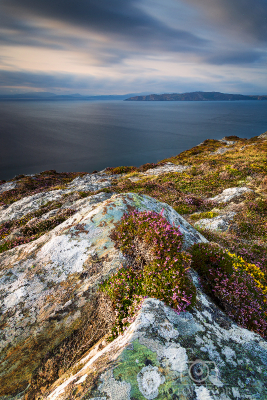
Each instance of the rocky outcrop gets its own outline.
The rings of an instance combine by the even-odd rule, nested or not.
[[[152,169],[148,169],[143,175],[160,175],[164,173],[177,172],[183,172],[190,168],[189,166],[179,165],[174,164],[170,162],[168,162],[165,164]]]
[[[252,190],[246,187],[233,187],[235,188],[230,188],[226,189],[220,194],[214,197],[209,199],[210,200],[214,202],[222,203],[226,203],[232,201],[248,192],[253,192]]]
[[[228,227],[229,229],[229,224],[233,218],[236,214],[235,212],[228,212],[227,214],[223,214],[212,218],[204,218],[197,221],[193,226],[214,231],[220,231],[222,232],[227,231]]]
[[[157,299],[146,299],[135,321],[124,334],[102,349],[99,344],[73,367],[66,376],[55,383],[47,393],[47,400],[87,399],[92,400],[136,400],[147,399],[170,400],[174,399],[193,400],[229,400],[246,399],[263,400],[267,398],[267,343],[259,336],[236,325],[210,301],[198,285],[198,277],[194,272],[193,277],[198,290],[196,307],[191,311],[178,314]]]
[[[3,184],[0,185],[0,194],[6,191],[14,189],[16,186],[17,185],[16,182],[14,182],[10,181],[12,182],[7,182]]]
[[[75,178],[71,183],[67,185],[66,189],[46,191],[29,196],[23,198],[6,207],[0,211],[0,224],[5,223],[3,222],[19,219],[31,212],[36,211],[46,204],[53,201],[61,201],[63,204],[66,203],[65,208],[70,208],[76,201],[75,197],[70,203],[67,196],[74,192],[93,192],[111,186],[113,180],[117,178],[120,175],[107,175],[103,171],[93,174],[87,174],[82,177]],[[1,194],[1,187],[3,192],[15,187],[12,182],[0,186],[0,192]]]
[[[258,139],[267,139],[267,131],[258,136]]]
[[[159,213],[164,209],[164,215],[169,222],[175,226],[180,225],[180,229],[184,236],[184,248],[196,243],[207,240],[169,206],[145,195],[131,194],[115,195],[105,200],[111,194],[101,193],[95,196],[79,200],[75,206],[79,211],[48,233],[33,242],[16,247],[0,255],[1,315],[0,360],[0,396],[17,394],[26,390],[35,370],[43,363],[45,374],[56,376],[52,368],[62,368],[62,362],[53,365],[53,357],[47,356],[55,351],[55,357],[61,360],[66,352],[80,354],[80,347],[84,351],[107,332],[112,322],[112,317],[109,312],[109,302],[105,299],[101,299],[97,291],[99,282],[108,277],[127,261],[116,248],[109,236],[116,223],[120,220],[123,214],[133,209],[155,211]],[[27,205],[32,207],[28,198]]]

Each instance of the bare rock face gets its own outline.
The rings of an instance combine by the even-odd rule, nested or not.
[[[66,376],[54,383],[45,396],[49,400],[85,399],[90,400],[141,400],[146,399],[171,400],[175,399],[192,400],[225,400],[252,399],[267,400],[267,343],[260,336],[238,326],[234,323],[211,302],[198,287],[197,306],[190,312],[184,312],[179,315],[160,301],[155,299],[146,299],[134,323],[132,323],[124,334],[102,349],[99,344],[75,365]],[[197,275],[194,273],[195,284],[198,285]]]
[[[184,171],[189,169],[190,168],[189,166],[177,165],[170,162],[167,162],[166,164],[159,166],[155,168],[149,169],[145,172],[142,174],[146,176],[153,175],[159,175],[164,173],[177,172],[184,172]]]
[[[204,229],[206,229],[214,231],[219,231],[223,232],[228,230],[230,222],[236,214],[235,212],[228,212],[227,214],[223,214],[212,218],[207,218],[201,219],[194,224],[194,226]]]
[[[96,191],[111,186],[113,180],[119,176],[117,175],[107,175],[103,171],[93,174],[87,174],[82,177],[78,177],[68,184],[66,189],[58,190],[53,190],[39,193],[25,197],[17,201],[0,211],[0,224],[5,223],[3,222],[19,219],[31,212],[38,210],[42,206],[53,201],[64,201],[64,196],[73,192],[83,191],[86,192]],[[0,193],[16,187],[16,183],[12,182],[8,182],[0,186]]]
[[[0,193],[2,193],[6,191],[14,189],[16,186],[17,185],[16,182],[7,182],[5,183],[0,185]]]
[[[214,197],[209,199],[209,200],[220,203],[226,203],[231,201],[245,194],[245,193],[252,192],[252,190],[246,187],[233,187],[235,188],[230,188],[226,189],[220,194]]]
[[[259,139],[267,139],[267,131],[258,136]]]
[[[114,244],[109,236],[111,231],[124,213],[136,209],[141,211],[152,210],[160,213],[164,207],[164,215],[168,221],[176,226],[180,225],[180,229],[184,236],[184,247],[207,240],[201,235],[169,206],[147,196],[130,193],[115,195],[104,201],[100,194],[94,198],[93,205],[89,198],[79,200],[78,212],[48,233],[33,242],[22,245],[0,254],[1,319],[0,350],[0,399],[8,395],[12,398],[20,393],[27,393],[27,388],[33,377],[34,373],[42,363],[43,367],[38,379],[43,375],[53,378],[62,375],[58,369],[66,370],[70,357],[78,358],[99,339],[105,335],[113,321],[108,300],[100,297],[97,291],[99,283],[117,270],[126,261],[120,252],[114,248]],[[141,381],[148,374],[154,375],[155,371],[145,370],[139,377]],[[31,383],[29,390],[35,385]],[[144,394],[148,390],[144,387]]]

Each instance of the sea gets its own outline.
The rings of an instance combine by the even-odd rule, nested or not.
[[[245,138],[250,138],[267,131],[267,101],[229,101],[207,102],[144,102],[110,101],[0,101],[0,180],[8,180],[19,174],[33,174],[52,169],[61,172],[91,172],[109,167],[128,165],[138,166],[150,162],[156,162],[168,157],[173,156],[200,143],[206,139],[221,139],[225,136],[235,135]]]

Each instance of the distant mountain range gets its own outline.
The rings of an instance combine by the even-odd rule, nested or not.
[[[0,94],[0,100],[36,100],[53,101],[76,100],[124,100],[132,96],[139,95],[143,95],[147,93],[130,93],[123,95],[103,95],[93,96],[76,94],[62,95],[58,95],[53,93],[45,92],[29,92],[31,93],[9,94]]]
[[[188,93],[184,93],[180,94],[176,93],[166,94],[153,94],[140,96],[136,96],[125,99],[125,101],[225,101],[248,100],[267,100],[267,95],[250,95],[232,94],[228,94],[217,92],[192,92]]]

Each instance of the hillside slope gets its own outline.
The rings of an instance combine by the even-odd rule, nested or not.
[[[266,400],[267,374],[267,243],[267,132],[258,137],[243,139],[234,136],[216,140],[206,140],[201,144],[174,157],[139,167],[122,166],[91,174],[45,172],[32,176],[18,176],[8,182],[0,181],[0,262],[1,308],[0,399],[155,399],[172,399],[181,397],[187,400],[252,398]],[[203,374],[196,380],[191,365],[199,366],[212,366],[210,379]]]

